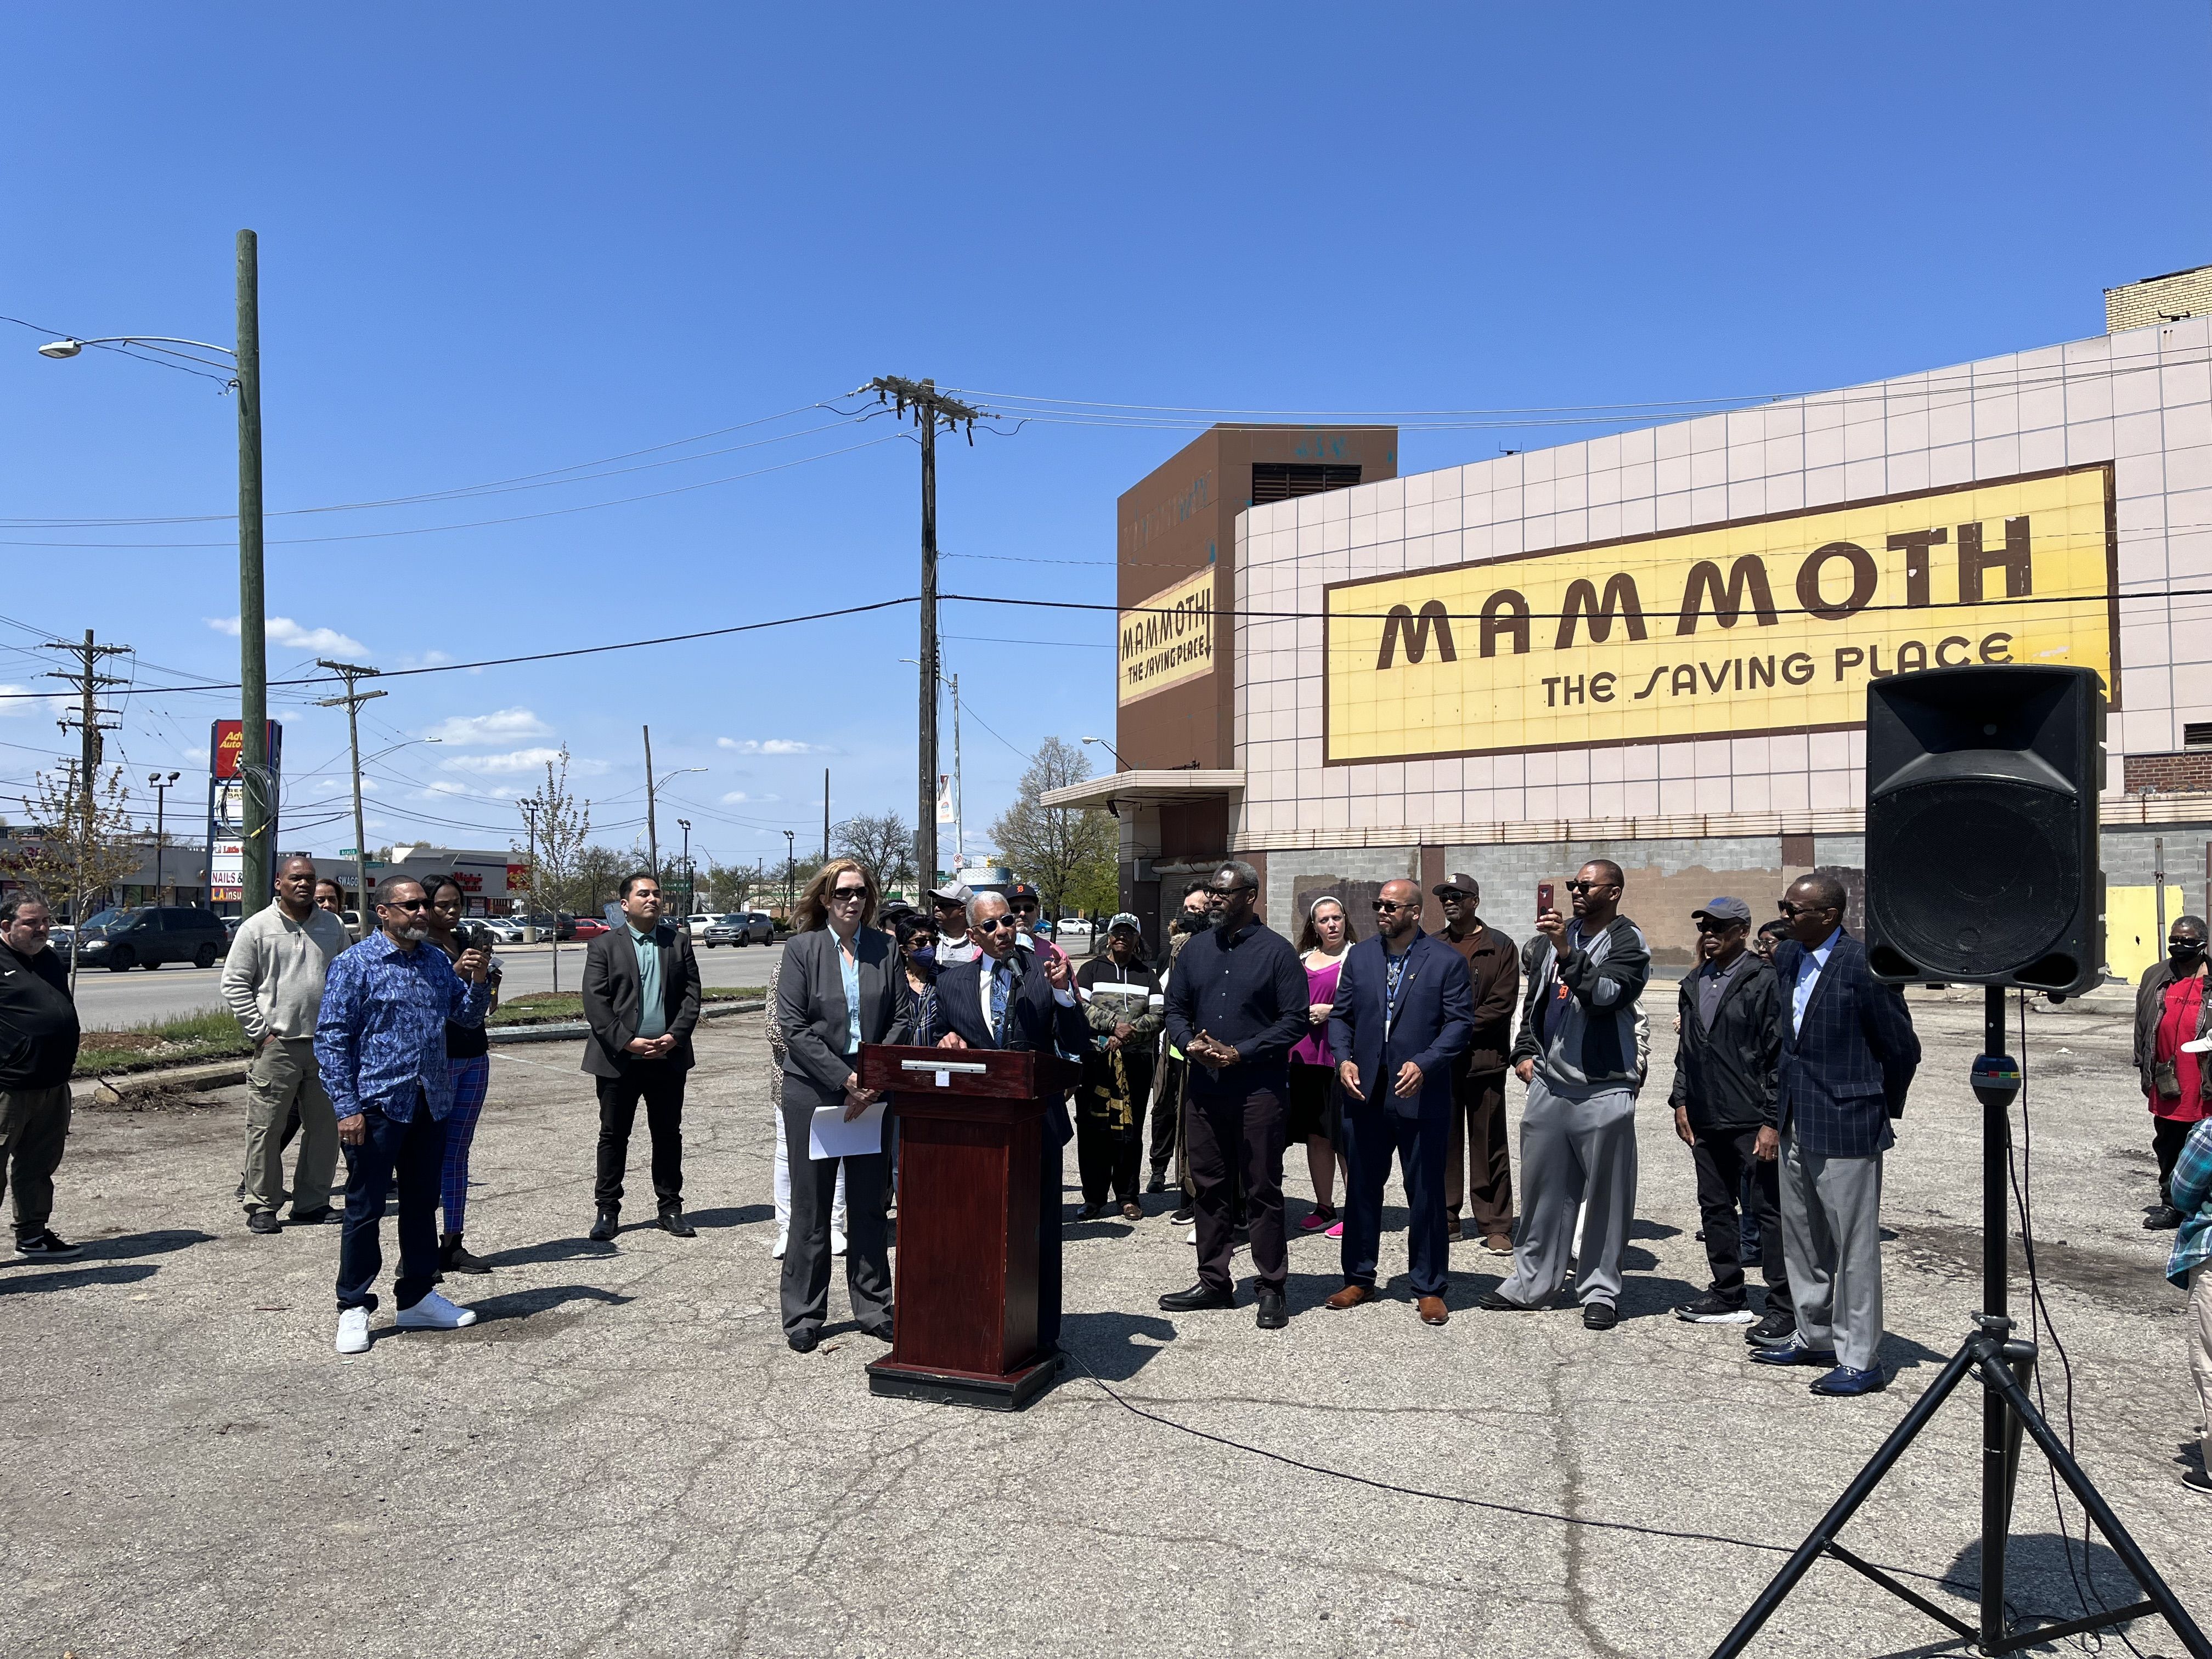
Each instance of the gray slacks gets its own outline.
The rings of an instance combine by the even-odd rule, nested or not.
[[[1498,1291],[1513,1301],[1536,1306],[1556,1296],[1567,1281],[1571,1258],[1577,1261],[1577,1300],[1615,1304],[1622,1285],[1621,1257],[1635,1210],[1638,1176],[1633,1093],[1624,1088],[1572,1099],[1553,1093],[1540,1072],[1531,1079],[1522,1123],[1521,1212],[1514,1237],[1514,1270]],[[1587,1205],[1580,1255],[1574,1258],[1577,1210]]]
[[[1874,1369],[1884,1330],[1879,1231],[1883,1156],[1839,1157],[1805,1152],[1786,1131],[1780,1139],[1780,1206],[1784,1256],[1801,1340],[1808,1349],[1837,1351],[1838,1364],[1856,1370]]]
[[[790,1230],[781,1276],[781,1314],[787,1335],[819,1332],[826,1320],[831,1265],[830,1231],[839,1168],[845,1171],[847,1206],[847,1281],[853,1316],[865,1329],[889,1323],[892,1316],[892,1284],[888,1257],[886,1203],[887,1158],[883,1154],[817,1161],[808,1157],[811,1118],[817,1107],[844,1104],[842,1093],[823,1093],[810,1082],[786,1074],[782,1077],[781,1103],[791,1176]]]
[[[286,1198],[283,1167],[283,1135],[288,1115],[296,1103],[300,1114],[301,1143],[291,1194],[295,1217],[329,1208],[339,1149],[333,1105],[320,1084],[312,1037],[272,1040],[258,1050],[249,1064],[244,1206],[247,1213],[279,1208]]]

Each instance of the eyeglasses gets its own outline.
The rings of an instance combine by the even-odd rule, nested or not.
[[[1208,902],[1230,898],[1238,892],[1252,890],[1251,884],[1240,883],[1231,886],[1224,888],[1207,888],[1206,892]]]
[[[1020,899],[1014,902],[1011,908],[1018,912],[1038,913],[1042,908],[1038,901],[1031,899]]]
[[[842,886],[833,889],[831,896],[833,901],[842,902],[857,901],[866,896],[867,890],[866,885],[859,886]]]
[[[394,908],[410,912],[419,912],[431,908],[428,899],[418,899],[411,901],[392,901],[381,902],[380,908]]]
[[[1372,908],[1378,913],[1394,913],[1404,910],[1414,910],[1419,908],[1419,901],[1401,902],[1377,899],[1373,902]]]
[[[1700,933],[1724,933],[1747,925],[1742,922],[1718,921],[1709,918],[1700,918],[1696,921],[1696,930]]]
[[[1571,878],[1563,884],[1570,892],[1592,892],[1607,888],[1617,887],[1619,884],[1607,881],[1583,881]]]
[[[1791,918],[1802,915],[1816,915],[1831,907],[1821,905],[1796,905],[1786,900],[1778,901],[1778,908],[1783,916]]]
[[[980,933],[989,933],[1002,929],[1018,929],[1019,924],[1011,915],[974,921],[971,926],[974,930]]]

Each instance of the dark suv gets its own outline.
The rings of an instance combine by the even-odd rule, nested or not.
[[[137,965],[154,969],[167,962],[183,962],[201,969],[211,968],[228,950],[228,939],[222,919],[212,911],[186,907],[163,906],[98,912],[78,931],[77,952],[84,965],[102,965],[119,973]]]

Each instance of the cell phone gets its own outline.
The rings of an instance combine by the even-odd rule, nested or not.
[[[1539,917],[1554,908],[1554,884],[1545,882],[1537,884],[1536,913]]]

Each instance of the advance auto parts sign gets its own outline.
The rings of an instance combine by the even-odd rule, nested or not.
[[[2057,663],[2094,668],[2116,706],[2117,545],[2111,465],[2098,465],[1333,586],[1326,589],[1325,763],[1330,764],[1862,727],[1868,684],[1898,672],[1979,663]]]
[[[1121,614],[1118,639],[1118,703],[1127,704],[1214,671],[1214,568],[1208,568],[1156,594]]]

